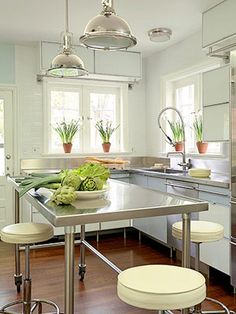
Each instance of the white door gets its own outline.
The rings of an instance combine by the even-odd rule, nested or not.
[[[7,182],[6,174],[13,175],[13,134],[14,130],[13,117],[13,91],[4,91],[0,90],[0,228],[6,225],[14,222],[13,197],[13,193],[12,189]]]

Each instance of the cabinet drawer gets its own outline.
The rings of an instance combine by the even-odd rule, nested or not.
[[[229,206],[230,202],[230,194],[229,189],[218,187],[209,186],[205,185],[199,185],[199,199],[211,202],[212,203],[223,204],[221,205]]]
[[[161,217],[144,218],[134,219],[133,222],[133,226],[137,229],[152,237],[161,241],[164,243],[167,243],[167,220],[166,216],[159,216]]]
[[[148,177],[144,175],[136,174],[132,174],[130,178],[130,183],[138,185],[143,187],[147,187],[148,185]]]
[[[155,177],[147,177],[147,180],[148,188],[164,192],[166,192],[166,179],[163,179]]]
[[[228,275],[230,274],[230,244],[228,239],[223,238],[222,240],[214,242],[208,243],[202,243],[200,249],[200,260],[208,265],[217,269],[223,272]]]
[[[224,228],[224,234],[225,238],[230,238],[230,207],[224,206],[219,204],[215,204],[209,203],[209,210],[204,212],[200,212],[199,215],[199,220],[204,220],[221,224]]]

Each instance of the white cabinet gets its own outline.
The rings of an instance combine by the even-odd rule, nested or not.
[[[230,273],[230,218],[229,195],[229,190],[224,188],[208,186],[203,185],[199,185],[199,199],[209,202],[209,210],[205,212],[199,212],[199,219],[214,222],[223,225],[224,229],[224,238],[219,241],[214,242],[210,243],[205,243],[201,244],[200,253],[200,260],[208,265],[213,267],[229,275]]]
[[[204,141],[214,142],[219,141],[229,141],[229,112],[230,92],[231,70],[230,66],[227,65],[204,73],[203,74],[203,137]]]
[[[207,47],[212,46],[216,43],[224,40],[235,35],[236,33],[236,21],[235,17],[236,7],[236,0],[226,0],[204,12],[202,18],[202,31],[203,29],[202,38],[202,44],[203,48]]]
[[[203,107],[203,137],[204,141],[211,142],[229,141],[229,103],[225,103],[227,104],[216,105]]]
[[[139,52],[121,51],[95,51],[95,74],[113,75],[129,77],[132,78],[132,77],[136,78],[141,79],[142,74],[141,69],[141,55]]]
[[[130,178],[130,183],[138,185],[143,187],[147,187],[148,185],[148,176],[143,175],[139,174],[132,174]]]
[[[158,217],[133,219],[133,227],[158,240],[164,243],[167,243],[167,217],[165,216],[160,216]],[[140,185],[147,187],[151,189],[166,192],[166,181],[167,180],[156,177],[144,176],[134,175],[135,180],[133,181],[141,183]]]
[[[147,177],[147,184],[148,188],[164,192],[166,192],[166,179],[163,179],[155,177]]]
[[[230,66],[226,65],[203,73],[203,106],[206,106],[226,103],[230,101]]]
[[[49,68],[54,57],[60,52],[61,52],[61,45],[60,43],[50,42],[41,42],[40,51],[40,69],[41,71],[45,71]],[[89,73],[93,73],[94,71],[94,51],[88,49],[81,46],[75,46],[74,49],[74,53],[80,57],[84,63],[84,65],[86,69]]]

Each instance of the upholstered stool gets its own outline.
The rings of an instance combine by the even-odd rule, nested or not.
[[[200,303],[205,299],[206,293],[205,279],[203,275],[196,271],[191,269],[176,266],[166,265],[146,265],[144,266],[139,266],[130,268],[123,271],[118,275],[117,292],[120,299],[126,303],[139,308],[157,310],[168,310],[189,308]]]
[[[195,243],[196,247],[195,268],[196,271],[199,271],[200,257],[200,244],[203,243],[212,242],[217,241],[223,238],[224,234],[224,227],[221,225],[216,223],[205,221],[191,221],[191,232],[190,234],[191,242]],[[182,240],[182,221],[181,221],[174,223],[172,226],[172,235],[176,238],[180,240]],[[207,297],[206,296],[206,300],[213,302],[219,305],[223,308],[226,313],[230,313],[230,310],[222,303],[217,300]],[[222,311],[217,311],[217,310],[213,312],[216,313],[222,313]],[[204,311],[204,313],[207,313],[208,311]],[[210,312],[212,313],[212,311],[209,311]]]
[[[31,299],[31,290],[30,267],[30,258],[29,254],[30,250],[30,244],[42,242],[48,240],[53,237],[54,234],[52,226],[48,224],[38,223],[18,223],[20,224],[15,224],[4,227],[1,231],[1,240],[8,243],[17,244],[25,244],[25,274],[24,285],[23,300],[18,301],[14,301],[5,305],[0,309],[0,313],[9,313],[9,307],[12,307],[18,304],[22,304],[22,313],[27,314],[31,313],[37,309],[38,313],[42,313],[42,304],[46,303],[54,308],[53,313],[59,314],[60,312],[58,306],[53,302],[46,300]]]

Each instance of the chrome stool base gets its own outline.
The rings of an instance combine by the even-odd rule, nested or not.
[[[48,300],[44,300],[34,299],[29,302],[27,302],[27,303],[22,300],[16,301],[14,301],[5,305],[0,309],[0,313],[9,314],[16,314],[20,312],[13,312],[9,311],[9,308],[18,304],[22,304],[23,306],[28,305],[28,308],[27,308],[20,313],[29,314],[34,313],[35,310],[38,310],[38,314],[42,314],[42,305],[45,304],[49,305],[53,307],[55,311],[48,313],[49,314],[60,314],[60,311],[58,305],[53,302]]]

